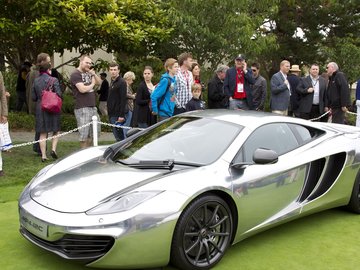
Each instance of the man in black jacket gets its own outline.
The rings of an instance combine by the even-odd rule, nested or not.
[[[228,66],[224,65],[219,65],[217,68],[213,77],[208,83],[208,108],[211,109],[217,109],[226,108],[228,102],[225,94],[224,93],[224,81],[226,73],[226,72],[229,68]]]
[[[120,72],[119,65],[116,63],[111,63],[109,67],[109,71],[111,75],[111,82],[107,105],[109,120],[110,124],[115,124],[121,126],[125,121],[125,115],[128,109],[127,106],[127,85],[124,79],[119,76]],[[115,137],[116,141],[120,141],[124,139],[124,134],[121,128],[117,128],[113,127],[113,133]]]
[[[265,102],[267,93],[267,83],[265,78],[260,75],[260,64],[255,62],[251,66],[251,68],[255,82],[251,87],[252,91],[253,100],[253,104],[256,111],[264,111]]]
[[[319,76],[319,65],[313,63],[310,68],[310,75],[302,78],[297,86],[296,91],[300,96],[299,109],[300,117],[307,120],[317,118],[324,113],[324,109],[326,101],[326,82],[324,78]],[[325,118],[318,120],[327,120]]]
[[[350,95],[349,86],[346,78],[343,72],[340,72],[338,65],[334,62],[330,62],[327,66],[327,73],[329,76],[329,81],[327,91],[327,101],[325,110],[331,109],[332,119],[332,123],[344,124],[345,116],[346,111],[347,113],[347,108],[350,104]]]

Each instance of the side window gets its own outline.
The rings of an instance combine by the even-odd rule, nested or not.
[[[324,134],[325,132],[321,130],[310,127],[300,125],[296,124],[288,124],[298,140],[300,145],[303,145],[309,142],[313,139],[318,137]]]
[[[253,132],[245,142],[239,152],[234,161],[235,163],[244,162],[253,162],[253,154],[256,149],[261,148],[265,148],[273,150],[279,154],[277,155],[281,155],[294,149],[298,147],[299,145],[298,141],[291,130],[289,126],[285,123],[275,123],[266,125],[260,127]]]

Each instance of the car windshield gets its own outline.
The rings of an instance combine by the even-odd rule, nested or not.
[[[124,163],[133,163],[141,161],[166,160],[173,160],[180,163],[191,163],[203,165],[209,164],[217,160],[224,152],[243,128],[242,126],[222,121],[211,119],[192,117],[174,117],[159,125],[146,131],[146,132],[130,141],[120,148],[114,158],[115,161],[120,161]]]

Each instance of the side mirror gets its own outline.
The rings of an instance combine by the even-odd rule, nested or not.
[[[253,160],[255,163],[256,164],[267,164],[276,163],[278,160],[278,155],[275,151],[268,149],[263,148],[259,148],[255,150],[253,156]]]
[[[142,129],[137,128],[134,128],[130,129],[127,133],[127,137],[129,137],[136,134],[142,130]]]

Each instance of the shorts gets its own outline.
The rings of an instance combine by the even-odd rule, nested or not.
[[[77,126],[78,128],[92,121],[92,116],[97,116],[98,120],[100,120],[96,107],[85,107],[83,108],[75,109],[74,112],[77,122]],[[92,130],[92,125],[81,128],[81,129],[78,130],[79,134],[79,141],[85,141],[88,139],[93,137]],[[101,130],[101,126],[99,124],[98,126],[98,137],[99,135]]]

